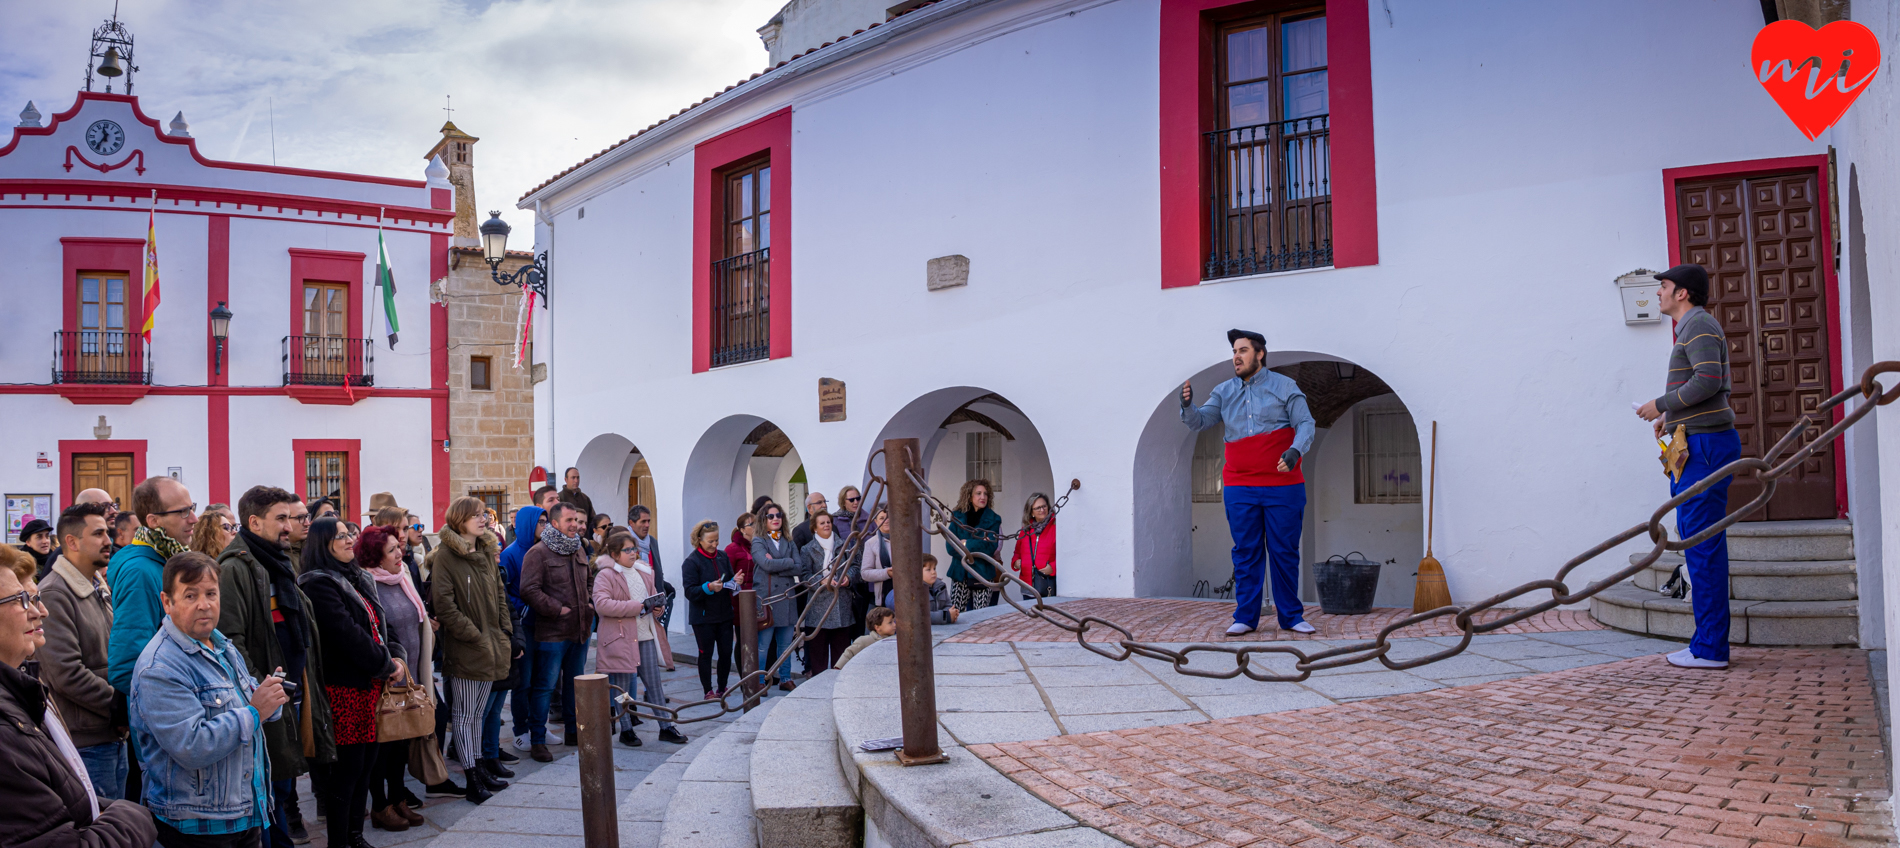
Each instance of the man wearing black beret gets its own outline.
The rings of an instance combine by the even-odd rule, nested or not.
[[[1280,628],[1303,633],[1316,632],[1303,618],[1303,604],[1298,595],[1300,537],[1306,497],[1299,463],[1315,437],[1315,424],[1303,393],[1293,379],[1265,369],[1266,339],[1258,332],[1237,329],[1228,331],[1235,377],[1216,386],[1205,405],[1194,407],[1191,383],[1183,385],[1180,417],[1194,431],[1224,426],[1223,500],[1232,535],[1236,610],[1227,634],[1235,637],[1258,629],[1267,559],[1272,565],[1272,595]]]

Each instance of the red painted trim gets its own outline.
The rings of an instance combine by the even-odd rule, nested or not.
[[[368,256],[360,252],[335,251],[300,248],[289,248],[291,269],[290,282],[290,327],[287,335],[300,336],[304,334],[303,287],[306,282],[346,283],[348,295],[348,338],[363,339],[364,264]],[[319,387],[285,387],[289,389],[307,390]],[[359,366],[352,374],[361,374]],[[297,393],[290,394],[303,400]]]
[[[74,118],[88,101],[116,102],[129,104],[136,119],[151,128],[157,140],[163,143],[185,145],[195,161],[206,167],[262,172],[325,179],[373,183],[410,188],[424,188],[426,183],[420,180],[406,179],[221,161],[207,159],[197,150],[196,139],[172,136],[162,131],[160,122],[144,114],[137,99],[129,95],[96,93],[81,91],[69,110],[54,115],[47,126],[36,128],[16,128],[8,144],[0,149],[0,157],[10,153],[25,136],[43,136],[53,134],[61,123]]]
[[[135,173],[142,175],[145,171],[144,156],[142,148],[134,150],[117,164],[93,163],[77,150],[77,146],[69,145],[65,151],[64,171],[71,172],[75,158],[82,164],[94,170],[105,173],[125,167],[136,159],[138,163]]]
[[[209,503],[231,503],[230,486],[230,439],[229,395],[206,396],[207,412],[207,473],[209,488]]]
[[[1162,0],[1159,25],[1159,147],[1161,282],[1163,289],[1199,285],[1211,235],[1205,200],[1201,133],[1214,129],[1218,112],[1207,81],[1212,80],[1215,28],[1206,12],[1244,4],[1251,0]],[[1378,263],[1376,179],[1368,9],[1362,1],[1326,5],[1334,246],[1334,268]]]
[[[79,455],[128,453],[132,456],[134,487],[147,478],[146,462],[147,440],[89,440],[59,440],[61,477],[59,483],[60,500],[58,510],[71,503],[77,493],[72,487],[74,459]],[[130,503],[120,506],[130,509]]]
[[[1810,171],[1816,176],[1817,231],[1822,241],[1823,255],[1817,258],[1823,270],[1828,342],[1830,346],[1830,394],[1839,393],[1844,386],[1842,332],[1837,274],[1833,260],[1834,250],[1829,198],[1829,163],[1826,154],[1719,163],[1664,169],[1663,176],[1665,224],[1670,264],[1677,264],[1682,256],[1676,193],[1678,183],[1713,178],[1744,178],[1776,173]],[[1850,510],[1844,450],[1833,451],[1835,467],[1837,518],[1845,518]],[[1844,410],[1836,406],[1831,420],[1838,422]]]
[[[430,304],[430,324],[431,385],[440,393],[431,400],[431,443],[428,448],[432,459],[432,505],[434,514],[432,526],[443,526],[451,497],[451,455],[441,444],[450,438],[449,369],[448,350],[449,318],[446,304]],[[445,279],[449,273],[448,260],[449,237],[445,235],[431,236],[431,279]],[[445,205],[452,201],[447,190],[436,190],[436,202]]]
[[[433,231],[445,231],[453,220],[453,212],[362,201],[224,188],[162,184],[139,184],[86,180],[0,179],[0,200],[11,194],[20,194],[23,202],[32,195],[66,197],[105,197],[110,202],[124,196],[131,205],[145,204],[141,211],[149,208],[153,191],[157,190],[161,214],[171,211],[184,211],[183,204],[211,205],[215,211],[241,212],[245,206],[296,211],[300,216],[304,211],[315,212],[314,218],[322,221],[327,213],[341,221],[346,214],[372,228],[380,211],[387,226],[407,221],[413,224],[427,223]]]
[[[137,391],[139,395],[201,397],[219,397],[289,396],[291,392],[286,387],[270,386],[243,386],[235,387],[213,386],[65,386],[38,384],[0,384],[0,395],[62,395],[76,389],[87,388],[109,391]],[[356,399],[361,400],[371,398],[447,398],[447,389],[419,388],[375,388],[353,388]],[[293,388],[318,388],[314,387],[288,387]]]
[[[62,237],[63,266],[62,289],[63,308],[62,329],[71,332],[78,330],[78,279],[82,272],[118,273],[127,276],[125,325],[127,332],[136,332],[143,324],[143,256],[145,243],[142,238],[112,238]]]
[[[57,384],[51,388],[58,394],[76,405],[128,405],[150,393],[151,387],[140,384]]]
[[[225,344],[223,373],[219,373],[217,344],[209,313],[222,301],[229,310],[231,297],[229,290],[230,244],[230,215],[216,215],[207,218],[207,244],[206,299],[208,303],[205,328],[206,351],[206,380],[209,385],[228,385],[233,339],[227,339]]]
[[[346,473],[346,490],[347,506],[358,514],[353,515],[346,513],[345,518],[360,521],[364,504],[360,497],[360,439],[292,439],[293,469],[289,490],[300,496],[304,495],[306,454],[312,452],[347,452]]]
[[[768,156],[772,168],[769,276],[770,320],[769,359],[792,356],[791,319],[791,162],[792,109],[787,107],[755,121],[698,143],[694,153],[694,178],[692,326],[692,361],[694,374],[710,369],[711,309],[711,266],[723,224],[723,188],[720,170],[764,154]]]

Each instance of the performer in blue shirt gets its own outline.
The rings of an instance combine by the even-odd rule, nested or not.
[[[1194,407],[1191,383],[1184,384],[1181,396],[1183,422],[1195,431],[1224,426],[1223,500],[1232,535],[1236,610],[1226,635],[1241,635],[1258,629],[1267,559],[1272,564],[1272,595],[1280,628],[1303,633],[1316,632],[1303,618],[1303,604],[1298,595],[1300,537],[1306,496],[1300,462],[1315,437],[1315,425],[1303,393],[1292,378],[1264,369],[1266,342],[1261,333],[1237,329],[1229,331],[1235,377],[1216,386],[1205,405]]]

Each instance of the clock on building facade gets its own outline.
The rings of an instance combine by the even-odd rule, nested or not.
[[[91,150],[100,155],[111,155],[120,150],[124,141],[124,133],[119,124],[110,120],[98,120],[88,127],[85,137]]]

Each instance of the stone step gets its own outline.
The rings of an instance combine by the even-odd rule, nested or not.
[[[1795,561],[1854,560],[1852,525],[1847,519],[1825,520],[1740,522],[1726,531],[1731,559],[1755,561]]]
[[[749,786],[751,753],[757,731],[779,701],[769,699],[757,708],[732,722],[709,741],[683,771],[667,805],[658,845],[662,848],[729,848],[757,844]]]
[[[827,672],[809,680],[780,700],[759,730],[752,748],[750,782],[754,818],[759,848],[857,848],[862,844],[863,808],[847,780],[841,763],[837,730],[831,700],[838,673]]]
[[[1855,560],[1755,561],[1730,559],[1730,595],[1732,599],[1771,601],[1852,601],[1858,598],[1857,566]],[[1669,580],[1675,568],[1685,562],[1681,553],[1666,553],[1648,568],[1637,573],[1632,581],[1638,588],[1656,591]],[[1632,554],[1629,561],[1634,565],[1647,554]]]
[[[1730,600],[1730,644],[1764,646],[1827,646],[1856,644],[1859,634],[1857,601],[1780,601]],[[1693,593],[1678,601],[1626,583],[1611,587],[1592,598],[1592,618],[1613,628],[1656,636],[1686,640],[1694,634]]]

